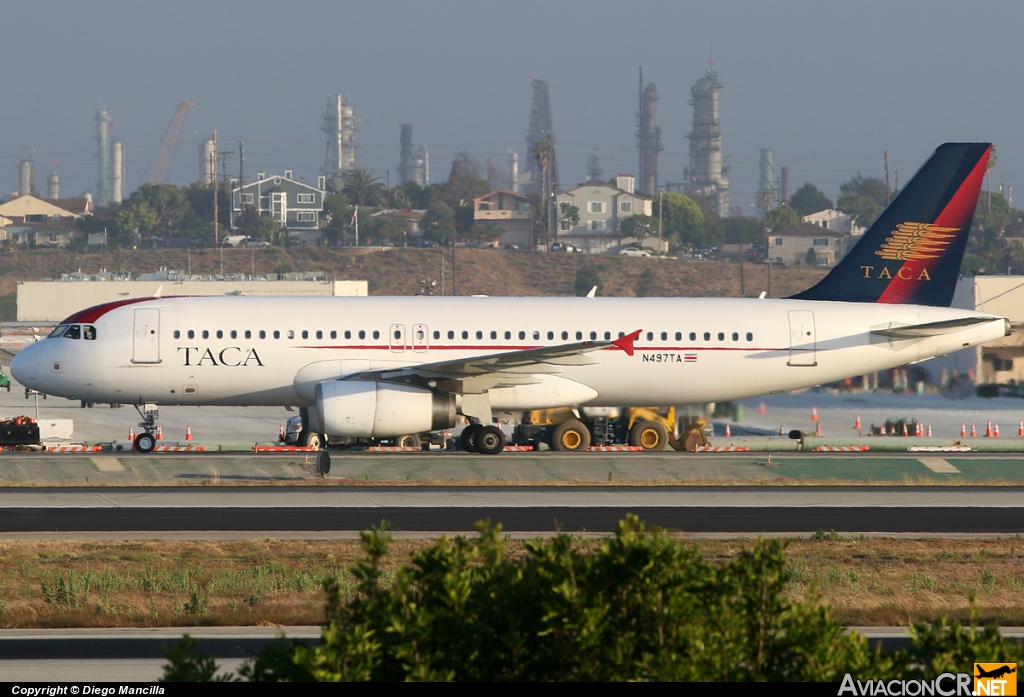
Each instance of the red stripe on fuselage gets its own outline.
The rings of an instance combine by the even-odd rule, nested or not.
[[[167,296],[159,298],[154,297],[138,298],[134,298],[109,302],[94,306],[78,311],[62,321],[58,324],[94,323],[101,317],[113,310],[128,305],[154,300],[160,300],[179,296]]]
[[[932,224],[938,227],[959,228],[959,235],[968,235],[991,149],[991,145]],[[924,272],[932,272],[941,260],[941,256],[931,259],[905,261],[877,300],[878,303],[901,304],[913,296],[921,284],[928,282]],[[903,271],[907,271],[907,276],[903,276]]]

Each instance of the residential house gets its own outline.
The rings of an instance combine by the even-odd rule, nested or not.
[[[251,207],[258,211],[258,215],[271,217],[287,230],[290,240],[306,243],[319,243],[320,236],[319,231],[326,192],[325,177],[320,176],[316,187],[294,179],[292,170],[285,170],[284,174],[267,177],[263,171],[259,173],[256,181],[239,187],[238,180],[232,180],[231,228],[236,229],[243,210]]]
[[[768,234],[767,257],[772,263],[791,265],[808,265],[808,250],[813,250],[814,264],[818,266],[831,267],[843,256],[843,242],[851,235],[833,231],[811,223],[801,223],[795,226],[773,232]]]
[[[557,241],[573,245],[591,253],[605,252],[632,241],[632,238],[624,238],[619,229],[621,221],[636,214],[652,215],[652,200],[635,193],[633,175],[618,175],[615,185],[603,182],[587,182],[565,192],[558,194],[556,199],[560,208],[563,202],[579,208],[579,223],[573,227],[568,221],[560,220],[557,231]]]
[[[387,209],[371,214],[370,218],[378,220],[389,219],[398,223],[403,231],[403,238],[390,240],[396,244],[407,244],[410,237],[417,238],[422,236],[423,232],[420,226],[426,212],[425,210],[407,209]]]
[[[511,244],[519,244],[528,247],[532,246],[534,220],[531,202],[527,196],[508,190],[498,190],[473,199],[474,223],[482,224],[493,223],[501,232],[500,244],[504,245]]]
[[[75,199],[42,199],[26,193],[0,205],[0,217],[12,221],[5,226],[7,233],[6,239],[13,244],[64,247],[85,234],[76,227],[75,220],[92,213],[92,201],[90,197]]]

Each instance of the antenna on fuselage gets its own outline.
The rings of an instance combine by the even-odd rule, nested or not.
[[[162,285],[159,285],[153,296],[155,298],[159,298],[161,297],[162,289]]]

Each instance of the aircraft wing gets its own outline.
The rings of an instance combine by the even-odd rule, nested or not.
[[[872,330],[870,333],[892,339],[919,339],[953,333],[974,325],[983,324],[1001,319],[997,317],[967,317],[951,320],[947,320],[913,325],[893,326]]]
[[[535,375],[561,372],[563,366],[593,365],[601,362],[588,354],[608,348],[618,348],[632,356],[634,352],[634,342],[641,332],[637,331],[615,340],[589,341],[497,353],[481,356],[429,363],[392,369],[371,370],[349,376],[344,379],[353,380],[424,384],[453,392],[474,392],[501,387],[538,382]]]

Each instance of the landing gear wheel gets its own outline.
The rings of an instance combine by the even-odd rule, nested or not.
[[[316,462],[316,471],[321,477],[325,477],[330,472],[331,466],[331,459],[329,453],[325,450],[321,450],[317,453]]]
[[[556,426],[552,433],[550,445],[552,450],[562,452],[582,452],[591,446],[591,434],[585,425],[577,419],[571,419]]]
[[[310,432],[304,436],[303,440],[305,446],[320,450],[324,448],[324,440],[320,434],[314,432]]]
[[[421,439],[419,435],[415,434],[411,434],[397,437],[395,441],[396,446],[406,448],[416,449],[417,450],[421,448]]]
[[[494,455],[502,452],[506,442],[506,438],[503,432],[497,426],[485,426],[481,428],[476,437],[476,447],[481,454]]]
[[[479,424],[472,424],[463,429],[460,439],[462,449],[467,452],[474,453],[479,452],[478,445],[478,438],[479,434],[484,427]]]
[[[147,454],[153,451],[156,445],[156,438],[151,434],[144,432],[137,435],[134,441],[134,446],[137,451],[144,454]]]
[[[666,426],[658,421],[647,420],[638,422],[634,425],[629,434],[629,445],[638,446],[642,448],[646,451],[660,451],[664,450],[667,444],[668,434]]]

